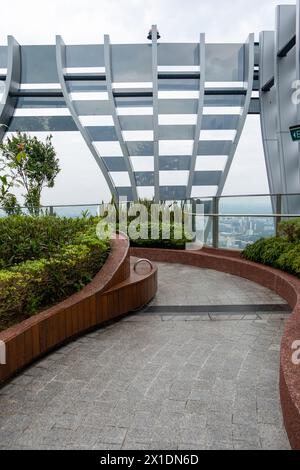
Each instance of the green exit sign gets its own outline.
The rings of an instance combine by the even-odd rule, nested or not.
[[[291,135],[293,141],[300,141],[300,125],[296,125],[298,126],[294,126],[290,127],[290,131]]]

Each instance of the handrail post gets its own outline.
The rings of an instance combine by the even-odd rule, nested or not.
[[[276,220],[275,224],[276,230],[276,236],[279,236],[279,226],[281,222],[282,218],[281,219],[282,209],[282,196],[281,194],[277,194],[276,197]]]
[[[196,218],[197,214],[196,213],[197,207],[197,203],[195,199],[191,199],[192,205],[192,231],[195,232],[196,232]]]
[[[219,246],[219,197],[214,197],[212,201],[212,214],[213,212],[212,221],[212,242],[213,248],[218,248]]]

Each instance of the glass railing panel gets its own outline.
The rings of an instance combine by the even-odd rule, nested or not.
[[[294,194],[292,195],[282,195],[281,198],[281,213],[284,214],[288,213],[292,215],[300,218],[300,194]]]
[[[219,217],[219,248],[235,249],[242,250],[248,245],[262,238],[266,238],[275,236],[276,230],[276,226],[274,217],[269,217],[265,216],[259,217],[254,216],[232,217],[233,216],[227,217]]]
[[[231,214],[256,215],[258,214],[263,215],[271,215],[273,212],[273,205],[274,203],[274,212],[276,206],[269,195],[264,195],[260,196],[236,196],[230,197],[222,196],[219,200],[219,213],[224,215]]]
[[[93,205],[65,206],[44,206],[39,209],[38,213],[33,215],[55,215],[59,217],[68,217],[73,218],[87,216],[95,216],[99,215],[99,205]],[[29,209],[22,207],[20,212],[24,215],[30,215]],[[4,210],[0,208],[0,217],[8,216],[7,215]]]
[[[88,206],[84,205],[80,206],[53,206],[52,211],[53,209],[53,214],[59,217],[67,217],[74,218],[86,216],[95,216],[99,215],[99,205],[92,205]],[[48,207],[48,211],[49,210],[50,213],[50,209]]]
[[[191,211],[193,220],[193,230],[196,231],[200,238],[204,238],[203,242],[207,246],[212,246],[212,219],[211,215],[213,210],[213,198],[199,198],[193,200],[193,202],[189,204],[189,211]]]
[[[206,216],[204,220],[205,224],[204,239],[204,244],[207,246],[212,247],[213,245],[213,230],[212,232],[213,225],[213,221],[212,217],[210,217]]]

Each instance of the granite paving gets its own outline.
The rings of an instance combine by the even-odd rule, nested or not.
[[[87,449],[110,450],[119,449],[164,450],[239,449],[290,449],[283,424],[279,400],[278,378],[280,342],[288,312],[263,312],[263,304],[284,304],[283,300],[270,291],[243,279],[209,270],[159,263],[159,292],[152,305],[225,305],[261,304],[261,311],[236,315],[224,314],[206,315],[146,315],[136,312],[110,325],[78,339],[54,352],[28,368],[0,390],[0,449]]]

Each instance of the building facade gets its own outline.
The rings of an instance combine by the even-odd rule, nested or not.
[[[300,152],[299,143],[291,140],[290,127],[300,123],[300,99],[297,99],[297,92],[300,88],[300,42],[300,1],[298,0],[297,5],[279,5],[276,10],[276,18],[275,31],[268,31],[260,33],[260,107],[261,125],[268,179],[271,193],[288,194],[300,193]],[[295,196],[283,197],[283,209],[286,213],[293,214],[299,213],[300,205],[300,196]]]
[[[206,42],[205,35],[201,34],[198,43],[164,43],[159,40],[156,25],[149,33],[150,42],[144,44],[120,45],[111,44],[109,36],[105,36],[103,45],[66,45],[60,36],[56,37],[56,44],[47,46],[22,46],[12,37],[8,37],[7,45],[0,47],[0,123],[5,125],[0,128],[0,139],[18,130],[36,134],[40,132],[64,132],[79,131],[104,176],[114,200],[125,198],[132,201],[140,199],[175,200],[220,196],[233,160],[248,114],[261,114],[262,133],[271,193],[299,192],[299,146],[291,141],[288,128],[300,119],[298,107],[291,102],[292,82],[299,77],[299,39],[296,6],[280,6],[277,10],[276,32],[262,32],[259,43],[254,42],[254,34],[250,34],[243,44],[211,44]],[[294,210],[291,201],[288,210]]]

